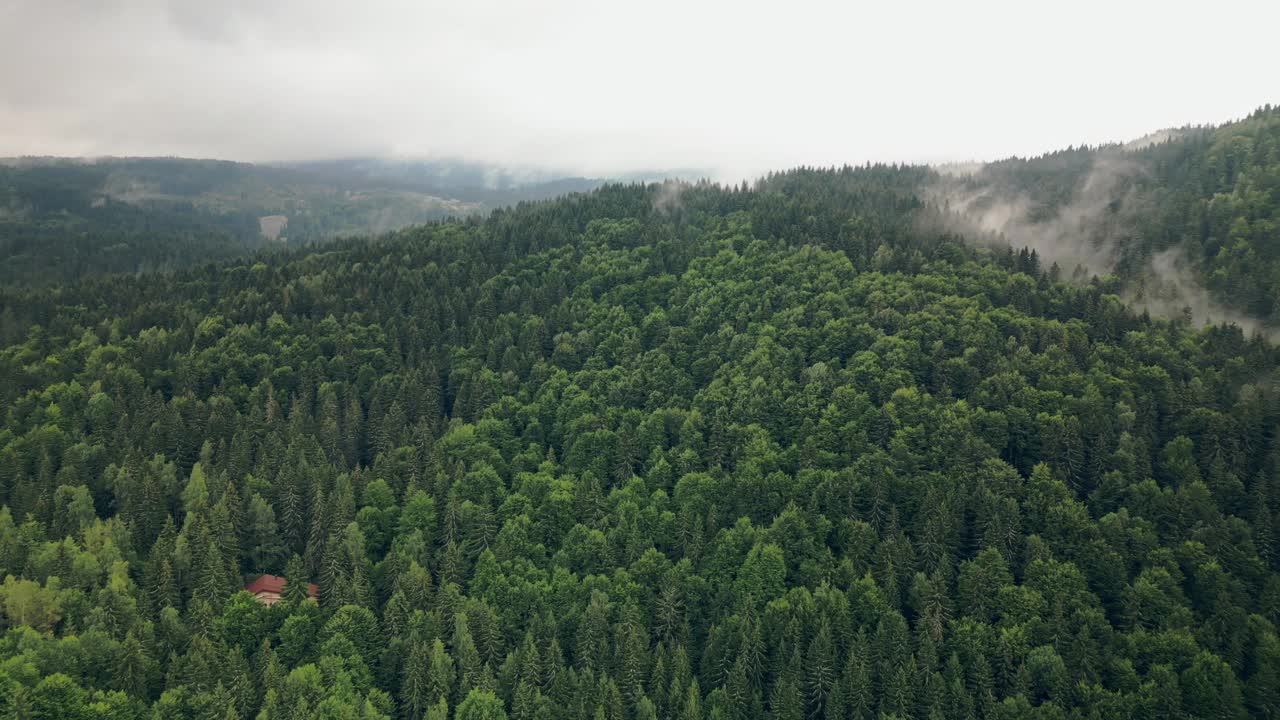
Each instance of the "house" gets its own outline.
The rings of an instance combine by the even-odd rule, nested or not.
[[[287,583],[286,579],[282,577],[268,574],[264,574],[244,587],[245,591],[249,592],[256,600],[269,607],[280,601],[284,589]],[[317,597],[317,586],[312,583],[308,583],[307,593],[310,599],[314,601]]]

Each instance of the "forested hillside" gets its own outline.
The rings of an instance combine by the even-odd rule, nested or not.
[[[958,177],[920,167],[887,168],[896,187],[943,212],[940,225],[980,243],[1035,248],[1042,263],[1058,277],[1086,281],[1093,275],[1116,277],[1122,297],[1166,315],[1188,314],[1196,322],[1227,320],[1274,333],[1280,318],[1280,109],[1268,105],[1242,120],[1217,126],[1162,131],[1135,143],[1071,148],[1032,158],[1014,158],[988,163]],[[596,188],[602,180],[464,162],[357,159],[266,165],[174,158],[111,158],[92,161],[42,158],[0,160],[0,284],[50,284],[99,274],[165,271],[344,236],[377,234],[420,223],[479,214],[525,201],[546,199]],[[626,177],[643,180],[664,175],[638,171]],[[683,170],[675,175],[700,178],[710,171]]]
[[[111,172],[103,166],[81,163],[13,166],[0,165],[0,283],[46,284],[101,273],[130,273],[172,269],[197,263],[234,258],[267,246],[255,213],[240,209],[217,214],[195,208],[180,179],[170,177],[167,183],[174,195],[166,202],[110,195],[105,192]]]
[[[1032,252],[992,251],[964,243],[918,195],[931,170],[878,166],[775,174],[752,187],[629,185],[362,240],[144,277],[107,277],[41,290],[0,289],[0,624],[0,716],[30,718],[374,719],[787,720],[1280,717],[1280,453],[1276,347],[1240,331],[1132,314],[1121,301],[1119,280],[1063,283]],[[285,600],[266,608],[240,589],[263,572],[286,577]],[[318,603],[306,602],[306,582],[318,584]]]
[[[1243,120],[1215,127],[1183,128],[1126,145],[1074,148],[1031,159],[1011,159],[985,165],[973,175],[934,182],[934,194],[985,229],[1004,234],[1008,243],[1038,247],[1048,264],[1058,262],[1065,277],[1081,262],[1089,273],[1117,276],[1129,289],[1133,297],[1175,313],[1189,305],[1199,316],[1223,320],[1226,310],[1273,328],[1280,320],[1280,108],[1267,105]],[[1214,313],[1203,307],[1209,300],[1222,307]]]
[[[278,166],[178,158],[108,158],[93,160],[45,158],[0,159],[0,283],[43,284],[69,281],[90,275],[166,271],[248,255],[254,251],[326,240],[343,235],[376,234],[434,220],[465,216],[524,200],[541,199],[598,186],[599,180],[558,177],[551,173],[529,178],[514,177],[494,167],[443,162],[339,161]]]

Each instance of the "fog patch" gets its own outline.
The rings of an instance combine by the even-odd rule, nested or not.
[[[679,180],[668,179],[657,185],[657,191],[653,200],[653,209],[659,213],[670,214],[683,208],[681,196],[688,184]]]
[[[948,217],[953,229],[983,244],[999,247],[1027,248],[1036,251],[1045,267],[1054,263],[1077,276],[1107,275],[1113,271],[1118,260],[1118,242],[1125,217],[1131,214],[1136,203],[1128,179],[1141,170],[1137,164],[1124,158],[1099,156],[1086,176],[1067,201],[1051,212],[1025,192],[1005,190],[984,174],[990,167],[972,171],[968,176],[943,176],[926,194]]]
[[[1137,218],[1152,210],[1135,183],[1147,173],[1144,166],[1129,151],[1129,146],[1113,146],[1095,151],[1089,170],[1062,203],[1053,208],[1043,199],[1038,201],[1024,190],[1012,190],[1006,186],[1018,184],[1001,178],[999,168],[988,166],[965,174],[942,171],[926,192],[927,199],[939,210],[945,227],[976,243],[999,248],[1034,249],[1044,270],[1056,263],[1060,279],[1081,283],[1096,277],[1121,274],[1125,282],[1123,298],[1134,309],[1200,327],[1213,324],[1235,324],[1247,333],[1260,333],[1274,340],[1277,336],[1259,320],[1230,309],[1212,298],[1198,280],[1194,263],[1175,247],[1144,256],[1143,239],[1136,235]],[[1142,147],[1174,137],[1155,133],[1145,138]]]
[[[1220,324],[1237,325],[1246,335],[1261,334],[1274,342],[1280,335],[1257,319],[1231,309],[1211,298],[1207,290],[1196,281],[1192,264],[1180,249],[1172,248],[1155,253],[1147,260],[1142,273],[1126,285],[1123,298],[1132,308],[1158,316],[1181,320],[1196,327]]]
[[[1123,151],[1134,152],[1178,138],[1187,134],[1187,130],[1175,128],[1168,128],[1153,132],[1125,143],[1122,147]]]
[[[931,166],[934,171],[942,175],[952,177],[971,177],[981,171],[986,166],[986,162],[972,161],[970,162],[954,162],[938,164]]]

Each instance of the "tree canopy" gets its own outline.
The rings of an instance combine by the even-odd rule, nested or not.
[[[1280,716],[1280,537],[1280,403],[1277,348],[1232,326],[1195,327],[1128,311],[1115,278],[1067,284],[1024,253],[979,249],[919,218],[925,169],[878,165],[776,173],[753,185],[624,185],[390,234],[157,274],[0,292],[0,716],[77,718],[744,719],[1223,717]],[[285,599],[267,608],[240,590],[262,572],[286,577]]]

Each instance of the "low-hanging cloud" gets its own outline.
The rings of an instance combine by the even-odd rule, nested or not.
[[[1236,325],[1248,335],[1260,334],[1274,342],[1280,335],[1258,319],[1231,309],[1213,299],[1205,288],[1197,281],[1194,268],[1183,252],[1176,248],[1170,248],[1153,254],[1144,266],[1143,271],[1125,288],[1124,299],[1133,308],[1146,311],[1153,315],[1185,320],[1197,327],[1216,324]]]
[[[681,196],[688,186],[687,182],[675,179],[667,179],[655,186],[652,204],[656,212],[667,214],[673,213],[681,209],[683,205]]]
[[[987,244],[1008,245],[1035,250],[1045,265],[1056,263],[1065,271],[1095,275],[1107,274],[1117,263],[1116,235],[1124,218],[1119,208],[1133,206],[1123,204],[1132,191],[1124,189],[1126,178],[1139,171],[1138,165],[1120,157],[1099,155],[1069,201],[1054,209],[1048,217],[1039,217],[1038,203],[1026,192],[1008,189],[977,177],[975,169],[958,176],[961,180],[945,179],[929,188],[929,194],[934,202],[950,213],[953,226],[964,234]]]
[[[1280,22],[1280,9],[1246,8],[1250,0],[1233,0],[1209,15],[1154,12],[1155,3],[1086,3],[1052,18],[1056,33],[1044,34],[1045,20],[1000,0],[919,5],[798,1],[794,3],[660,0],[628,4],[565,0],[521,4],[496,0],[296,0],[207,2],[194,0],[10,0],[0,4],[0,155],[174,155],[255,161],[285,161],[361,156],[457,157],[506,165],[536,165],[596,176],[657,167],[708,167],[733,180],[796,165],[825,166],[868,161],[921,162],[1033,154],[1080,142],[1099,143],[1174,124],[1227,120],[1253,110],[1272,81],[1269,13]],[[1226,76],[1179,40],[1194,33],[1205,53],[1230,51],[1236,64]],[[1121,50],[1163,68],[1135,92]],[[1014,93],[978,93],[957,78],[984,77],[995,66]],[[1117,51],[1080,54],[1075,43],[1086,34],[1096,46]],[[1033,62],[1008,63],[1008,57],[1035,57]],[[1109,22],[1093,22],[1103,8]]]
[[[944,224],[961,235],[987,245],[1035,250],[1043,268],[1056,263],[1064,279],[1080,282],[1115,273],[1122,262],[1128,262],[1123,299],[1136,310],[1167,318],[1184,320],[1198,327],[1210,324],[1235,324],[1248,334],[1261,333],[1274,340],[1277,335],[1257,319],[1232,310],[1214,300],[1197,279],[1195,266],[1178,247],[1165,248],[1148,256],[1132,255],[1141,249],[1141,239],[1134,235],[1135,219],[1152,210],[1134,182],[1146,176],[1147,170],[1132,154],[1133,144],[1099,148],[1091,154],[1090,168],[1062,204],[1050,208],[1020,187],[1015,189],[999,181],[997,173],[985,174],[982,168],[942,169],[926,194],[941,212]],[[1168,130],[1157,142],[1174,137],[1177,132]]]

